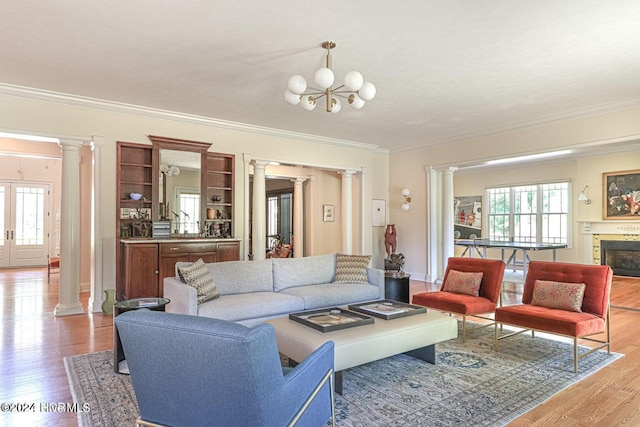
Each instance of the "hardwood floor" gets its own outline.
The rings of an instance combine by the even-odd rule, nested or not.
[[[47,283],[47,269],[12,269],[0,271],[0,306],[2,313],[2,326],[0,330],[0,403],[27,404],[35,403],[37,410],[23,413],[11,412],[0,412],[0,426],[77,426],[76,413],[41,412],[37,408],[44,403],[72,403],[63,361],[64,356],[112,349],[112,317],[99,313],[60,317],[54,317],[53,312],[58,300],[58,275],[53,273],[51,284]],[[513,422],[511,426],[536,426],[540,425],[589,426],[640,425],[640,279],[615,277],[611,301],[613,307],[611,313],[613,351],[625,354],[623,358],[561,393]],[[505,304],[520,302],[521,285],[507,283],[503,294]],[[436,289],[434,284],[416,281],[411,281],[411,294]],[[86,306],[89,294],[81,294],[81,301]]]

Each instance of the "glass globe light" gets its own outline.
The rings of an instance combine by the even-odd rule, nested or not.
[[[300,103],[303,109],[307,111],[311,111],[315,109],[316,105],[316,100],[310,95],[306,95],[301,98],[301,102]]]
[[[332,102],[331,113],[333,114],[337,114],[341,109],[341,101],[337,98],[332,98]]]
[[[349,96],[348,100],[351,107],[357,110],[361,109],[364,105],[365,103],[357,94],[353,94]]]
[[[349,90],[354,92],[359,90],[362,86],[364,81],[363,77],[361,73],[356,71],[352,71],[345,75],[344,81],[345,87]]]
[[[401,193],[403,197],[408,197],[410,194],[410,190],[406,188],[404,188]]]
[[[371,83],[366,81],[358,91],[358,96],[365,101],[369,101],[373,99],[374,98],[376,94],[376,90],[375,86]]]
[[[314,81],[320,88],[325,89],[331,87],[334,82],[335,76],[331,69],[327,68],[321,68],[316,71]]]
[[[300,95],[305,91],[307,87],[307,83],[304,77],[300,75],[293,75],[289,80],[288,84],[288,88],[292,93]]]
[[[166,164],[161,164],[160,167],[160,169],[162,173],[166,173],[169,169],[169,166]]]
[[[408,203],[404,203],[401,205],[401,209],[404,211],[408,211],[410,209],[410,205]]]
[[[180,175],[180,169],[176,166],[175,165],[170,167],[170,170],[173,175],[176,176]]]
[[[284,98],[286,102],[292,105],[298,105],[300,102],[300,98],[301,98],[299,94],[292,93],[291,91],[287,89],[284,94]]]

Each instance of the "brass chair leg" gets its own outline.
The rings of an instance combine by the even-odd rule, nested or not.
[[[466,315],[463,315],[463,343],[467,342],[466,341]]]

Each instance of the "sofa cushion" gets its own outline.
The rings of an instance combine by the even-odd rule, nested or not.
[[[215,283],[202,259],[199,259],[189,265],[179,267],[178,271],[180,279],[182,282],[195,288],[197,292],[197,301],[199,305],[207,301],[218,297],[219,293]]]
[[[217,286],[221,296],[232,294],[243,294],[253,292],[273,292],[272,264],[271,259],[266,260],[252,261],[233,261],[213,263],[208,263],[207,267]]]
[[[304,309],[307,310],[319,308],[348,305],[349,304],[380,299],[380,289],[376,286],[366,283],[351,283],[331,283],[289,288],[282,291],[279,293],[298,297],[304,301]]]
[[[490,313],[496,309],[497,304],[483,297],[478,297],[450,292],[426,292],[413,295],[411,304],[415,304],[447,312],[451,312],[468,315]]]
[[[577,312],[581,312],[582,303],[586,285],[583,283],[573,283],[539,280],[535,280],[531,304],[548,308],[565,310]]]
[[[557,310],[529,304],[522,304],[520,305],[498,307],[495,311],[495,320],[500,323],[504,323],[532,329],[570,336],[585,336],[603,332],[605,329],[605,319],[589,313],[581,312],[582,313]]]
[[[482,282],[483,272],[465,272],[454,270],[449,270],[441,291],[474,296],[479,296],[480,283]]]
[[[371,256],[350,255],[339,253],[336,256],[335,280],[334,278],[334,283],[361,282],[368,282],[367,272],[367,268],[371,260]]]
[[[223,296],[217,299],[211,300],[198,306],[198,315],[226,320],[236,322],[248,319],[267,317],[283,316],[289,313],[304,310],[304,304],[301,298],[289,295],[270,292],[252,292],[254,293],[232,294]]]
[[[295,258],[273,258],[273,288],[276,293],[286,288],[319,284],[332,282],[335,274],[336,254],[328,254],[315,256]]]

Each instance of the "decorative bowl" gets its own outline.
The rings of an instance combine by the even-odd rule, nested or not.
[[[130,193],[129,196],[132,200],[136,200],[137,201],[141,199],[142,198],[142,194],[138,193]]]

